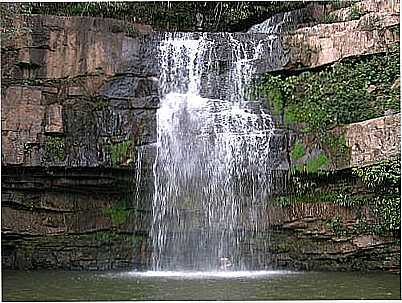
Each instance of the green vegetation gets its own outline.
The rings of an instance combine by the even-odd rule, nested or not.
[[[111,147],[110,152],[113,166],[117,166],[130,159],[131,153],[132,155],[133,144],[132,140],[127,140],[121,143],[113,144],[109,147]]]
[[[330,132],[326,132],[321,138],[322,145],[323,145],[333,162],[340,164],[345,163],[349,163],[350,157],[350,149],[346,143],[346,139],[344,134],[337,134]]]
[[[351,181],[336,181],[336,185],[329,186],[326,180],[324,188],[318,184],[312,179],[299,174],[291,174],[288,186],[291,192],[286,196],[275,197],[272,202],[276,205],[284,207],[296,204],[307,203],[332,203],[357,209],[364,206],[369,209],[376,219],[368,222],[364,214],[348,233],[372,233],[380,235],[398,235],[400,232],[400,183],[401,179],[400,172],[400,159],[395,159],[381,162],[368,167],[356,168],[352,170],[352,174],[356,179],[353,183],[359,181],[363,184],[358,183],[353,186]],[[335,221],[330,224],[335,228],[336,223]]]
[[[321,153],[309,161],[307,163],[305,168],[308,173],[316,172],[321,168],[329,163],[329,161],[326,155],[322,153]]]
[[[295,161],[301,158],[305,155],[305,150],[304,146],[300,141],[296,141],[292,148],[291,152],[290,153],[290,158]]]
[[[350,152],[343,134],[337,134],[332,131],[336,125],[352,123],[383,116],[386,111],[390,109],[396,112],[400,112],[400,89],[394,89],[394,83],[399,77],[399,46],[391,52],[367,56],[362,58],[347,59],[342,62],[324,68],[318,72],[307,71],[298,75],[286,76],[267,74],[263,80],[260,88],[266,97],[268,106],[274,114],[283,116],[285,124],[290,126],[294,124],[299,125],[302,133],[311,134],[320,148],[326,153],[321,155],[304,166],[298,165],[294,170],[301,171],[309,171],[314,172],[328,163],[330,158],[334,164],[348,163]],[[291,152],[291,159],[296,160],[300,153],[300,146]]]
[[[281,196],[274,199],[273,200],[274,205],[280,206],[284,207],[296,204],[309,203],[316,203],[335,202],[336,200],[337,194],[334,192],[320,192],[316,193],[309,193],[284,196]]]
[[[308,191],[296,193],[291,195],[285,196],[281,196],[273,199],[273,204],[284,207],[289,206],[294,204],[313,203],[331,203],[338,204],[342,206],[352,207],[361,206],[367,204],[370,199],[370,196],[364,195],[353,195],[346,190],[322,191],[319,190],[315,192],[314,190],[308,190]]]
[[[326,222],[327,227],[333,231],[337,236],[342,236],[346,235],[348,231],[346,227],[344,225],[341,220],[337,215],[336,217],[335,217],[331,219]]]
[[[266,91],[267,97],[268,103],[269,101],[269,106],[272,110],[272,113],[277,116],[279,116],[283,110],[283,105],[284,107],[283,101],[283,97],[281,92],[280,89],[272,87],[273,88],[268,91]]]
[[[322,17],[321,17],[319,21],[321,22],[319,23],[327,24],[334,23],[338,21],[337,16],[333,14],[329,13],[324,13]]]
[[[350,153],[344,134],[338,132],[337,125],[353,123],[382,116],[389,109],[400,113],[400,93],[398,84],[400,63],[399,58],[399,46],[395,45],[386,53],[357,58],[348,59],[317,71],[307,71],[298,75],[284,76],[267,75],[263,81],[262,88],[267,100],[267,105],[275,115],[284,117],[284,123],[290,126],[296,123],[303,133],[307,133],[316,145],[324,151],[306,163],[294,166],[289,177],[293,195],[274,198],[274,204],[287,206],[297,203],[334,203],[347,207],[368,207],[376,218],[376,222],[368,221],[363,217],[353,229],[357,231],[383,235],[398,234],[400,230],[400,159],[386,161],[367,167],[353,169],[353,175],[361,181],[362,192],[354,192],[351,185],[332,188],[320,187],[308,178],[306,173],[320,173],[320,169],[329,163],[329,158],[336,162],[349,160]],[[290,150],[290,157],[294,162],[307,153],[306,148],[297,141]],[[338,218],[334,218],[327,224],[337,234],[344,234],[346,230]],[[357,6],[352,8],[353,17],[360,18]]]
[[[353,169],[353,173],[359,177],[360,177],[364,184],[366,184],[370,189],[385,190],[388,192],[392,189],[398,191],[398,187],[401,181],[401,176],[400,159],[395,159],[393,160],[388,160],[382,161],[378,164],[366,167],[356,168]]]
[[[27,3],[23,5],[23,12],[27,14],[42,14],[76,16],[89,16],[122,19],[132,22],[149,24],[158,30],[169,30],[192,31],[199,29],[209,31],[240,31],[246,29],[252,25],[263,21],[276,13],[282,12],[304,7],[309,3],[302,1],[294,1],[290,2],[274,1],[250,2],[252,1],[235,2],[186,1],[168,2],[170,1],[154,2],[86,2],[62,3],[58,2],[50,3]],[[329,1],[321,1],[326,3]]]
[[[401,200],[400,195],[390,195],[386,196],[380,196],[376,197],[374,206],[373,210],[379,221],[378,227],[379,231],[384,233],[396,231],[400,231],[400,210]]]
[[[364,13],[358,5],[359,4],[355,4],[351,6],[350,13],[350,19],[353,20],[360,19],[364,14]]]
[[[314,158],[309,160],[306,164],[298,164],[294,166],[292,172],[296,171],[301,172],[312,173],[316,173],[321,169],[327,165],[329,164],[329,160],[325,154],[323,153],[319,153],[319,154],[314,157]]]
[[[114,208],[109,208],[103,209],[103,214],[110,217],[112,221],[113,225],[117,225],[124,224],[127,220],[129,213],[129,211],[122,207],[112,207]]]
[[[111,221],[112,221],[113,225],[120,225],[126,223],[128,218],[131,214],[135,214],[137,210],[133,208],[133,204],[131,196],[124,196],[119,200],[111,207],[102,209],[102,213],[106,216],[110,217]]]
[[[370,208],[376,217],[376,221],[369,222],[363,217],[349,230],[341,226],[342,224],[339,218],[335,218],[327,222],[327,225],[338,235],[348,233],[360,233],[374,234],[386,236],[391,234],[396,236],[400,231],[400,196],[395,196],[381,197],[370,195],[353,195],[340,192],[318,192],[320,193],[277,197],[272,201],[276,206],[287,207],[297,204],[314,203],[332,203],[341,205],[347,207],[357,208],[363,206]]]
[[[396,159],[383,161],[379,163],[368,167],[356,168],[352,172],[358,176],[365,185],[374,193],[374,197],[370,202],[374,213],[378,219],[376,226],[376,231],[381,233],[398,232],[400,231],[400,185],[401,179],[400,158]]]
[[[53,161],[59,162],[64,161],[65,157],[65,141],[63,137],[55,136],[48,136],[44,147],[44,157],[46,161],[55,162]]]
[[[392,89],[393,83],[399,78],[399,48],[396,52],[373,55],[358,59],[349,59],[335,65],[325,68],[318,72],[305,72],[297,76],[284,77],[268,75],[264,78],[262,86],[269,104],[278,103],[278,100],[272,100],[272,91],[280,91],[281,95],[275,94],[276,98],[282,98],[285,120],[286,124],[299,123],[305,124],[308,132],[324,133],[335,125],[352,123],[382,116],[386,110],[391,109],[400,112],[399,105],[400,92]]]

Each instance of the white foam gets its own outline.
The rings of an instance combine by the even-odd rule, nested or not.
[[[141,277],[164,278],[171,278],[194,279],[205,279],[218,278],[223,279],[246,278],[262,278],[281,275],[295,274],[297,272],[285,271],[281,271],[277,270],[273,271],[260,270],[262,271],[156,271],[134,272],[129,272],[122,274],[132,277]]]

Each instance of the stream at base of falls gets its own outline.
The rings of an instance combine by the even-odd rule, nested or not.
[[[400,275],[391,273],[323,272],[256,271],[252,272],[243,271],[233,272],[205,272],[201,273],[191,272],[83,272],[61,271],[10,271],[4,270],[2,278],[3,289],[2,296],[3,301],[83,301],[172,300],[301,300],[352,299],[356,300],[367,299],[395,300],[400,299]]]

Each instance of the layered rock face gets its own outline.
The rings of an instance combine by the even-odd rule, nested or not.
[[[149,179],[152,171],[153,156],[151,144],[156,141],[156,112],[159,102],[159,90],[156,75],[146,66],[149,62],[141,48],[145,34],[128,24],[119,21],[89,18],[35,17],[16,20],[16,25],[31,30],[21,30],[21,36],[9,41],[2,47],[2,212],[3,266],[7,268],[34,268],[105,269],[131,266],[135,263],[140,267],[146,263],[145,245],[150,221],[150,198],[152,183]],[[143,176],[135,176],[136,166],[142,167]],[[131,26],[131,38],[124,33]],[[140,151],[150,149],[143,158]],[[142,200],[136,199],[141,193]]]
[[[331,155],[329,164],[323,169],[332,171],[367,166],[383,161],[393,159],[400,157],[400,144],[401,140],[400,127],[400,113],[378,118],[336,127],[329,133],[335,136],[339,136],[346,141],[344,143],[347,150],[340,158],[338,155]],[[323,146],[319,147],[311,143],[313,139],[311,135],[296,135],[292,134],[306,144],[306,150],[304,155],[299,159],[290,160],[291,165],[304,165],[317,155],[325,152]],[[296,140],[292,136],[292,141]]]
[[[86,167],[112,166],[111,148],[116,144],[131,140],[132,145],[142,145],[151,143],[156,141],[155,122],[155,112],[158,105],[158,82],[156,76],[146,66],[149,61],[145,60],[141,47],[141,33],[134,38],[123,35],[121,22],[104,22],[99,19],[42,17],[38,16],[17,22],[32,30],[3,46],[2,91],[2,132],[3,144],[2,165]],[[60,153],[46,156],[47,145],[60,149]]]
[[[274,225],[269,246],[264,245],[260,238],[252,241],[257,249],[265,248],[266,253],[271,254],[271,261],[274,267],[279,268],[301,270],[342,271],[385,271],[398,272],[400,267],[400,245],[396,238],[364,234],[352,231],[364,217],[370,220],[374,220],[374,216],[367,207],[357,209],[344,207],[331,203],[308,203],[295,205],[277,210],[270,210],[276,213],[282,213]]]
[[[363,55],[384,52],[389,48],[399,42],[399,1],[374,0],[358,2],[353,6],[329,13],[334,20],[339,20],[340,22],[325,24],[319,24],[312,27],[303,27],[283,37],[283,41],[284,47],[290,51],[290,58],[288,66],[292,68],[297,67],[315,67],[332,63],[347,57]]]
[[[348,146],[350,146],[351,150],[350,166],[357,167],[372,164],[382,160],[392,159],[400,156],[400,144],[401,140],[400,127],[400,114],[395,114],[393,115],[387,116],[358,123],[355,123],[345,126],[345,136]]]
[[[294,215],[282,223],[275,223],[276,229],[271,238],[272,244],[269,250],[278,266],[315,270],[377,270],[400,271],[400,243],[397,236],[379,236],[365,229],[369,225],[378,223],[381,206],[369,201],[375,193],[352,176],[351,169],[366,167],[386,161],[400,161],[400,114],[390,112],[387,116],[336,127],[327,132],[327,136],[334,138],[341,138],[335,146],[339,151],[333,152],[333,147],[317,145],[317,136],[296,131],[298,139],[307,147],[299,159],[290,159],[290,166],[304,165],[308,166],[319,155],[328,154],[329,162],[323,170],[340,171],[339,175],[334,176],[338,183],[334,185],[332,179],[323,177],[326,184],[316,184],[321,177],[311,182],[313,193],[297,195],[293,198],[297,203],[286,200],[282,209],[283,213],[290,212]],[[330,64],[337,64],[341,59],[381,53],[386,53],[399,44],[399,1],[386,1],[376,0],[358,2],[349,7],[331,12],[327,18],[328,24],[320,24],[310,27],[302,27],[283,36],[283,46],[289,50],[289,60],[287,67],[293,70],[304,70]],[[295,134],[291,132],[290,141],[294,147]],[[367,89],[369,93],[377,88],[371,84]],[[306,185],[312,181],[307,178],[300,181]],[[362,203],[349,202],[353,199],[366,202]],[[392,87],[398,88],[398,78]],[[343,180],[342,174],[350,176]],[[296,192],[301,189],[292,189]],[[385,195],[392,194],[386,191]]]

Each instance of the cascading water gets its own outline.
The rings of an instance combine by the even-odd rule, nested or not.
[[[248,33],[258,33],[275,34],[279,34],[284,31],[288,30],[298,24],[302,23],[306,16],[312,12],[305,8],[303,9],[294,10],[292,11],[279,13],[274,15],[263,22],[259,24],[253,25],[248,31]]]
[[[161,73],[161,85],[163,97],[157,113],[157,154],[154,166],[155,189],[153,204],[153,220],[151,234],[153,248],[152,257],[152,270],[239,270],[250,269],[257,263],[266,265],[268,260],[253,260],[254,248],[248,240],[252,236],[258,238],[261,218],[258,211],[266,202],[270,192],[271,176],[270,159],[271,155],[270,144],[274,128],[272,118],[261,106],[259,102],[249,100],[246,90],[255,71],[255,62],[266,56],[274,42],[268,35],[263,39],[239,39],[232,34],[168,33],[160,41],[159,50]]]

